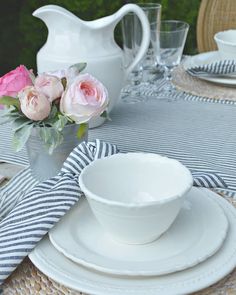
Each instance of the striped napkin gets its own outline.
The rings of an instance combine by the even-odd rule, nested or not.
[[[64,163],[60,173],[56,176],[46,181],[39,183],[30,176],[28,168],[19,173],[7,186],[0,191],[0,285],[14,270],[31,251],[42,238],[81,197],[82,195],[78,182],[78,177],[84,167],[93,161],[119,152],[116,146],[99,140],[92,142],[83,142],[74,149]],[[223,180],[214,173],[208,173],[192,172],[194,179],[194,185],[212,188],[223,188],[227,187]],[[21,191],[23,187],[25,191]]]
[[[190,75],[197,77],[212,76],[219,76],[234,77],[234,74],[236,79],[236,60],[220,60],[222,61],[217,61],[212,63],[194,67],[188,68],[187,71]]]
[[[60,173],[56,176],[48,180],[38,184],[31,190],[27,193],[23,193],[17,194],[17,188],[22,185],[22,181],[27,186],[27,179],[14,179],[14,187],[10,186],[8,191],[3,194],[0,193],[0,286],[20,263],[31,251],[41,239],[79,199],[83,195],[78,184],[78,177],[84,167],[88,165],[91,161],[117,153],[119,149],[114,145],[97,140],[94,142],[82,143],[74,149],[64,163]]]

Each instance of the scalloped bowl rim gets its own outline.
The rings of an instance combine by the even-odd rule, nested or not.
[[[81,189],[87,198],[107,205],[112,206],[127,208],[136,208],[149,207],[155,205],[164,204],[172,201],[176,199],[181,198],[186,195],[193,185],[193,178],[191,173],[188,168],[181,163],[177,160],[167,157],[158,155],[154,153],[136,152],[131,152],[127,153],[120,153],[98,159],[92,162],[84,168],[79,176],[79,184]],[[88,171],[88,170],[97,165],[97,163],[103,161],[107,161],[111,158],[122,157],[138,157],[142,156],[151,157],[155,157],[155,160],[170,162],[175,163],[175,165],[182,169],[185,173],[188,179],[186,182],[186,186],[181,190],[177,193],[164,198],[153,201],[143,202],[132,202],[128,203],[111,200],[107,199],[92,192],[88,189],[84,183],[83,178]]]

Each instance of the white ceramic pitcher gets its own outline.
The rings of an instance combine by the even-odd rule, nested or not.
[[[108,112],[112,110],[118,100],[126,75],[135,67],[144,56],[149,45],[150,41],[150,30],[148,21],[145,14],[140,7],[134,4],[128,4],[121,7],[115,14],[93,21],[84,21],[65,9],[55,5],[50,5],[44,6],[34,11],[33,16],[37,17],[44,21],[48,28],[48,37],[46,42],[37,55],[37,67],[39,73],[49,71],[65,68],[73,64],[86,61],[87,65],[85,71],[93,75],[105,84],[108,90],[110,98],[110,102]],[[143,36],[140,48],[132,63],[125,69],[123,65],[123,52],[114,39],[114,31],[115,27],[125,14],[132,12],[137,14],[142,24]],[[98,126],[104,122],[104,118],[98,117],[90,127],[94,127]]]

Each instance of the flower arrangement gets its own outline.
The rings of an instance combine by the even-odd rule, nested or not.
[[[0,108],[5,107],[3,111],[2,117],[6,119],[0,123],[12,122],[14,135],[13,138],[13,144],[16,151],[19,151],[26,143],[31,133],[32,127],[40,127],[40,137],[51,154],[55,148],[62,143],[63,139],[62,131],[67,124],[79,124],[78,133],[78,137],[81,138],[87,129],[88,120],[96,116],[107,116],[106,110],[109,102],[107,90],[101,82],[89,74],[81,74],[86,65],[85,63],[80,63],[72,66],[65,70],[43,73],[37,76],[34,75],[32,70],[28,70],[25,66],[21,65],[15,69],[0,78]]]

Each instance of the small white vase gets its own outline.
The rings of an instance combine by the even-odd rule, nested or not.
[[[64,140],[61,145],[56,148],[51,155],[50,155],[45,147],[43,142],[39,135],[40,127],[33,128],[29,139],[26,144],[27,153],[32,175],[39,181],[43,181],[48,179],[58,174],[64,162],[71,152],[77,145],[83,141],[87,141],[88,133],[88,129],[84,136],[79,140],[77,136],[77,131],[80,125],[72,124],[73,125],[68,125],[64,128],[63,133]]]

